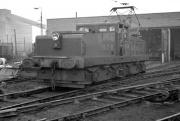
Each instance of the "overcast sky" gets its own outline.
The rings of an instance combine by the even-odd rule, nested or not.
[[[40,10],[36,10],[33,8],[37,7],[41,7],[42,8],[43,20],[43,24],[45,24],[46,20],[47,19],[58,18],[62,18],[75,17],[76,15],[76,11],[78,17],[97,16],[106,16],[110,15],[110,8],[120,6],[120,3],[130,3],[128,4],[134,6],[138,9],[136,9],[136,13],[147,13],[168,12],[180,12],[180,0],[0,0],[1,1],[0,5],[0,9],[7,9],[11,10],[11,13],[16,15],[40,22]],[[33,27],[33,39],[34,41],[35,36],[39,34],[40,34],[40,32],[39,28],[37,28]]]
[[[40,11],[32,8],[37,7],[42,7],[43,19],[45,22],[45,19],[54,18],[60,18],[75,17],[75,13],[77,12],[79,17],[90,16],[101,16],[108,15],[111,13],[109,12],[112,7],[119,6],[120,4],[125,2],[136,7],[136,13],[148,13],[165,12],[169,12],[180,11],[180,0],[1,0],[0,8],[3,9],[10,9],[12,12],[14,14],[37,21],[40,19]],[[117,1],[119,2],[114,2]]]

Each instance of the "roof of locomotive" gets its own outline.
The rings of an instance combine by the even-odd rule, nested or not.
[[[100,23],[79,23],[75,25],[78,26],[87,26],[98,25],[96,26],[101,25],[113,25],[122,24],[124,23],[118,22],[110,22],[112,23],[108,22],[100,22],[102,23],[98,22]]]
[[[81,37],[86,33],[88,32],[80,31],[54,31],[54,32],[53,31],[51,35],[40,35],[36,36],[36,40],[37,40],[41,39],[40,40],[44,39],[42,40],[47,39],[52,39],[53,32],[54,33],[58,33],[59,36],[60,34],[64,36],[62,37],[67,37],[65,38],[69,37],[73,37],[77,38]]]
[[[88,32],[80,31],[53,31],[55,32],[51,32],[53,33],[66,34],[84,34]]]
[[[80,31],[55,31],[53,32],[52,31],[52,35],[54,33],[63,34],[84,34],[88,32]],[[50,38],[51,38],[51,35],[39,35],[35,37],[38,38],[42,38],[40,39],[45,38],[47,38],[45,39]]]

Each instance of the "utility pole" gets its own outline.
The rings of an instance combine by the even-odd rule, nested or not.
[[[41,35],[43,35],[43,27],[42,23],[43,25],[42,15],[42,7],[36,7],[38,8],[33,8],[37,10],[38,9],[40,9],[41,10],[40,17],[40,21],[41,21],[40,25],[41,31]]]
[[[43,31],[42,20],[42,7],[41,9],[41,35],[43,35]]]
[[[7,44],[8,42],[8,33],[7,35]]]
[[[17,46],[16,33],[16,29],[14,29],[14,39],[15,45],[14,43],[15,52],[15,56],[17,56]]]
[[[24,39],[24,52],[26,52],[25,49],[26,51],[25,46],[25,36]]]

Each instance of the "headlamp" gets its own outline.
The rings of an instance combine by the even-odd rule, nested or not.
[[[52,39],[55,41],[59,39],[59,34],[55,32],[53,33],[52,34]]]

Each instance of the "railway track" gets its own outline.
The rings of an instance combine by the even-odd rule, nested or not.
[[[117,87],[120,86],[129,86],[123,83],[131,82],[127,84],[129,84],[135,82],[137,83],[138,81],[139,80],[151,78],[167,75],[168,76],[172,74],[177,73],[180,71],[176,69],[177,70],[173,70],[162,73],[160,70],[160,72],[144,74],[143,76],[139,76],[139,75],[131,77],[132,78],[127,78],[120,80],[122,81],[116,80],[112,80],[103,84],[101,84],[86,88],[87,89],[76,90],[59,94],[56,94],[56,95],[43,98],[35,100],[25,102],[11,106],[9,107],[16,107],[22,105],[26,105],[32,103],[42,102],[49,101],[51,100],[64,98],[78,95],[80,94],[84,94],[90,92],[94,92],[98,90],[103,90]],[[32,89],[24,91],[15,92],[13,93],[9,93],[2,95],[0,95],[0,98],[6,97],[7,98],[11,98],[26,97],[30,96],[34,94],[40,93],[44,91],[46,91],[50,89],[50,87],[44,86],[46,87],[35,88],[37,89]],[[168,78],[170,79],[172,78],[166,77],[164,78]],[[0,108],[3,109],[3,108],[4,107]],[[115,87],[114,86],[115,84]]]
[[[168,98],[167,93],[168,91],[168,94],[174,91],[178,91],[180,89],[180,85],[178,84],[171,84],[173,83],[171,79],[171,81],[161,82],[147,84],[134,86],[123,88],[112,90],[105,91],[88,95],[81,96],[72,98],[67,100],[67,102],[62,101],[58,100],[63,104],[69,102],[70,100],[73,102],[79,102],[79,103],[86,99],[91,99],[91,101],[95,101],[100,102],[107,103],[106,105],[91,109],[90,109],[72,114],[61,117],[51,119],[47,119],[45,118],[39,120],[50,121],[54,121],[79,120],[90,116],[99,114],[100,113],[106,112],[110,110],[128,105],[134,103],[136,103],[143,100],[152,99],[153,97],[160,96],[164,95],[165,96],[163,100],[164,101]],[[178,80],[174,80],[175,83]]]
[[[18,115],[22,113],[25,113],[34,111],[49,107],[48,108],[48,111],[49,110],[54,107],[61,106],[59,105],[78,104],[82,104],[87,101],[99,103],[103,103],[103,105],[98,106],[98,107],[82,111],[73,113],[72,115],[66,115],[62,117],[58,117],[53,119],[46,119],[49,121],[64,121],[68,119],[68,120],[84,118],[84,117],[93,115],[119,107],[138,102],[144,100],[151,99],[152,97],[156,97],[161,96],[161,101],[163,96],[163,101],[164,101],[169,97],[172,92],[177,91],[180,89],[180,84],[179,80],[180,78],[175,78],[177,79],[163,81],[154,83],[150,83],[146,84],[127,87],[110,90],[103,91],[89,94],[81,95],[73,97],[50,101],[48,102],[23,106],[15,108],[7,108],[3,110],[0,111],[0,117],[6,117]],[[44,120],[46,117],[42,119]]]
[[[1,110],[23,106],[38,103],[42,103],[53,100],[57,99],[61,99],[70,97],[85,94],[91,92],[95,92],[99,90],[100,91],[109,89],[114,88],[115,88],[114,86],[115,84],[116,88],[118,87],[127,86],[129,85],[125,85],[122,83],[133,82],[138,82],[137,80],[141,79],[152,78],[154,75],[155,77],[158,76],[164,76],[164,74],[160,73],[160,75],[157,75],[159,73],[155,73],[156,75],[153,74],[153,76],[151,74],[148,76],[147,75],[142,77],[136,76],[119,81],[110,82],[98,85],[93,86],[85,89],[69,91],[70,92],[61,92],[60,94],[56,94],[52,96],[48,96],[38,99],[31,100],[29,101],[21,102],[17,104],[10,105],[5,107],[1,107],[0,110]],[[23,97],[27,98],[26,97],[39,93],[43,93],[41,92],[46,91],[50,89],[50,87],[43,87],[35,89],[34,89],[23,91],[12,93],[1,95],[0,94],[0,98],[5,98],[3,97],[10,98],[11,100],[12,103],[13,98]],[[168,77],[170,76],[164,78],[169,79],[171,79],[175,77]],[[168,74],[171,74],[175,72],[169,72],[168,70]],[[120,84],[117,84],[118,83]]]
[[[73,96],[75,93],[77,96],[79,91],[75,90],[72,91],[70,91],[66,92],[51,96],[47,97],[46,97],[39,99],[34,100],[21,103],[17,104],[4,107],[1,107],[0,110],[3,110],[13,108],[25,106],[32,104],[41,103],[47,102],[53,100],[61,98],[59,99],[63,98],[62,99],[64,98]]]
[[[39,107],[38,109],[44,108],[43,107],[42,105],[48,106],[50,103],[52,106],[51,102],[58,100],[64,99],[69,97],[69,98],[73,96],[82,95],[91,92],[98,92],[96,91],[101,90],[105,89],[105,90],[117,87],[121,85],[126,86],[130,85],[129,84],[128,82],[135,82],[139,80],[143,80],[145,79],[152,78],[152,79],[156,77],[165,76],[165,75],[168,77],[164,77],[168,80],[168,79],[170,80],[177,77],[170,77],[169,79],[169,75],[176,74],[180,73],[179,72],[179,70],[177,67],[175,68],[168,69],[164,71],[160,71],[148,73],[146,73],[142,75],[138,75],[128,78],[124,78],[123,80],[119,81],[119,80],[107,82],[107,83],[97,85],[90,87],[86,88],[88,89],[76,90],[59,94],[43,98],[35,100],[19,103],[17,104],[4,107],[3,106],[0,110],[2,111],[6,111],[9,113],[8,109],[9,110],[19,109],[18,112],[25,107],[29,108],[30,111],[31,109],[31,106],[35,105],[33,106],[37,107],[35,106]],[[13,97],[24,96],[22,95],[27,96],[35,93],[39,93],[37,89],[37,91],[33,90],[35,91],[32,90],[32,92],[24,91],[26,92],[20,92],[13,94],[4,95],[4,96],[9,97]],[[6,117],[3,113],[0,113],[4,115],[1,117]],[[36,108],[32,108],[34,110],[36,110]],[[145,80],[144,83],[147,83]],[[1,97],[3,97],[3,95],[0,96]],[[112,88],[107,88],[110,87]],[[125,83],[127,84],[124,84]],[[42,90],[43,92],[43,89]]]
[[[44,87],[40,87],[33,89],[22,91],[20,91],[12,93],[1,94],[0,97],[1,99],[5,97],[8,98],[13,98],[22,97],[26,97],[30,95],[40,93],[48,90],[51,88],[48,86],[42,86]]]
[[[5,93],[1,94],[0,95],[0,109],[4,107],[4,106],[8,106],[21,104],[25,102],[31,102],[31,104],[34,100],[38,101],[39,100],[43,100],[45,98],[46,100],[50,99],[48,98],[55,99],[57,96],[63,98],[63,94],[65,97],[68,93],[72,93],[73,91],[73,90],[62,88],[61,89],[61,90],[52,91],[50,87],[46,85],[37,83],[33,84],[30,82],[24,82],[22,83],[15,83],[8,85],[8,87],[9,88],[1,90]],[[24,88],[24,85],[28,85],[29,83],[33,85],[28,86]]]

